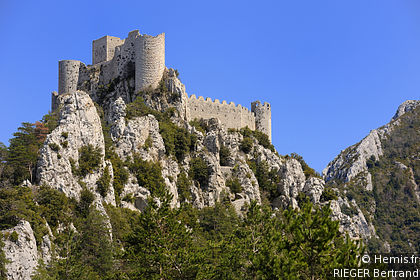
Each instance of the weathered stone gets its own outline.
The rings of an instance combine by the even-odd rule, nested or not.
[[[2,231],[3,235],[9,238],[4,240],[5,245],[3,249],[7,260],[10,261],[5,265],[7,272],[7,278],[11,280],[30,280],[38,264],[38,253],[34,234],[29,222],[22,220],[16,227]],[[11,241],[11,235],[15,232],[18,237],[16,241]]]
[[[60,110],[59,125],[48,135],[43,147],[41,148],[37,171],[37,177],[40,184],[48,185],[61,191],[69,197],[80,198],[80,193],[82,189],[81,182],[91,191],[94,193],[97,201],[102,201],[115,205],[114,192],[112,187],[104,198],[96,192],[97,186],[97,182],[102,175],[106,166],[108,166],[112,181],[112,167],[111,163],[104,160],[104,155],[105,147],[100,118],[92,101],[86,93],[79,91],[78,92],[68,93],[59,96],[58,100],[60,105]],[[82,147],[90,145],[97,148],[101,151],[100,160],[100,164],[98,168],[95,172],[88,174],[83,178],[80,178],[73,173],[73,168],[78,167],[79,151]]]
[[[310,197],[312,203],[317,204],[320,202],[320,198],[324,189],[325,184],[323,180],[319,178],[313,177],[311,177],[306,180],[303,190],[304,193]]]
[[[165,154],[165,148],[162,137],[159,133],[159,123],[153,115],[148,115],[143,117],[139,117],[129,120],[125,126],[119,126],[118,129],[119,133],[115,135],[115,151],[120,158],[125,159],[128,157],[133,157],[134,154],[138,154],[145,160],[152,160],[156,161]],[[122,124],[119,120],[115,123]],[[113,129],[114,125],[110,128]]]
[[[398,107],[396,114],[393,116],[392,120],[395,120],[407,112],[414,110],[419,104],[420,106],[420,100],[408,100],[404,102]]]

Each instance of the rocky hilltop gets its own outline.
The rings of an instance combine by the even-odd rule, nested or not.
[[[327,186],[334,188],[339,195],[339,201],[343,201],[341,208],[342,212],[347,213],[351,217],[359,217],[362,213],[366,218],[366,233],[368,233],[370,250],[382,252],[419,252],[420,246],[419,232],[420,228],[418,222],[420,218],[419,205],[420,201],[419,168],[420,110],[420,100],[409,100],[400,105],[396,113],[388,124],[373,130],[360,142],[344,150],[324,169],[323,173]]]
[[[349,263],[361,249],[356,240],[368,241],[370,250],[403,250],[419,251],[418,227],[419,215],[419,101],[408,101],[402,104],[389,124],[373,131],[359,143],[348,148],[329,164],[321,177],[297,154],[281,156],[271,143],[271,106],[267,103],[255,102],[251,111],[243,107],[209,100],[189,98],[176,70],[164,67],[164,36],[152,37],[131,32],[126,40],[107,36],[96,41],[96,64],[87,66],[77,61],[61,61],[59,94],[53,93],[53,110],[36,124],[24,123],[10,141],[10,147],[0,146],[0,224],[2,231],[0,259],[0,279],[74,279],[144,279],[161,275],[160,279],[230,279],[224,266],[238,259],[234,276],[243,275],[247,280],[263,276],[269,279],[285,278],[303,272],[315,278],[326,278],[327,272],[323,266],[345,257]],[[321,250],[317,262],[302,252],[303,245],[310,251]],[[190,112],[212,107],[212,114]],[[139,77],[149,84],[139,84]],[[148,45],[152,53],[143,52]],[[230,109],[226,113],[220,112],[220,108]],[[107,52],[99,52],[105,45]],[[349,258],[346,250],[353,252]],[[215,118],[224,115],[226,119]]]
[[[139,92],[138,96],[130,96],[125,93],[132,77],[121,77],[91,93],[79,90],[59,95],[56,101],[56,123],[46,137],[39,151],[33,182],[26,181],[25,186],[42,193],[43,188],[52,188],[80,204],[87,200],[105,217],[107,226],[111,231],[112,225],[106,209],[109,205],[141,212],[148,207],[149,199],[165,190],[171,194],[171,206],[179,207],[186,202],[198,209],[213,206],[222,201],[229,201],[239,215],[254,201],[260,204],[264,202],[277,209],[298,208],[300,201],[306,197],[315,204],[332,203],[333,216],[340,221],[342,231],[348,230],[353,238],[370,236],[374,231],[368,224],[361,211],[357,216],[349,217],[341,212],[340,205],[353,203],[340,198],[336,201],[323,197],[324,181],[314,173],[307,173],[309,168],[299,156],[280,156],[271,144],[268,136],[263,133],[246,128],[239,130],[225,128],[218,119],[198,119],[188,122],[185,116],[186,96],[185,87],[177,77],[176,71],[167,68],[158,89]],[[39,261],[46,263],[56,254],[51,248],[60,246],[55,236],[58,232],[77,231],[73,224],[55,220],[52,232],[48,224],[43,225],[45,236],[34,242],[31,224],[22,219],[19,225],[4,232],[16,232],[19,238],[15,243],[7,240],[4,250],[5,256],[10,262],[6,267],[9,279],[29,279],[29,275],[36,269]],[[22,236],[29,236],[24,241]]]

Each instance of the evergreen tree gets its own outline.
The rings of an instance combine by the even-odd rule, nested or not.
[[[284,212],[284,219],[285,227],[284,229],[286,245],[290,258],[293,258],[297,272],[296,274],[299,279],[325,279],[331,276],[332,269],[343,267],[351,268],[358,264],[358,257],[362,254],[364,249],[360,243],[355,243],[350,240],[348,236],[345,239],[339,231],[338,221],[331,221],[331,210],[328,205],[321,208],[315,207],[310,203],[305,203],[300,210],[288,210]]]
[[[148,202],[149,206],[140,216],[137,223],[132,233],[127,237],[125,258],[128,264],[130,279],[194,279],[199,266],[195,256],[191,253],[193,249],[192,229],[185,224],[180,217],[180,209],[171,209],[170,205],[171,197],[167,192],[161,199],[160,207],[156,201],[150,198]]]
[[[36,163],[38,155],[38,152],[40,145],[39,141],[36,136],[35,131],[34,125],[30,123],[22,123],[22,126],[18,128],[18,131],[13,134],[14,138],[10,139],[9,153],[8,154],[7,161],[8,165],[12,170],[11,174],[12,178],[12,183],[16,185],[21,183],[23,180],[28,179],[33,183],[33,173]]]

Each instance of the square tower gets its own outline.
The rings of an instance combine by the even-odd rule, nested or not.
[[[112,60],[114,56],[116,47],[121,45],[125,42],[124,41],[117,37],[109,36],[105,36],[103,37],[93,41],[92,46],[92,64],[96,64],[102,62]]]

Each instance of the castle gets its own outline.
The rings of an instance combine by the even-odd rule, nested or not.
[[[84,90],[92,93],[102,84],[106,84],[116,78],[134,76],[134,93],[150,88],[156,88],[161,80],[165,70],[165,33],[155,36],[141,35],[138,30],[130,32],[126,39],[109,36],[105,36],[92,42],[92,65],[86,65],[76,60],[59,60],[59,75],[58,94],[54,92],[52,98],[52,110],[56,108],[56,99],[58,95],[79,90]],[[226,128],[240,129],[247,126],[253,130],[258,130],[268,135],[271,142],[271,108],[269,103],[262,103],[258,101],[252,102],[251,109],[223,101],[207,99],[193,95],[189,96],[183,91],[184,97],[187,102],[187,121],[197,118],[218,118]]]

